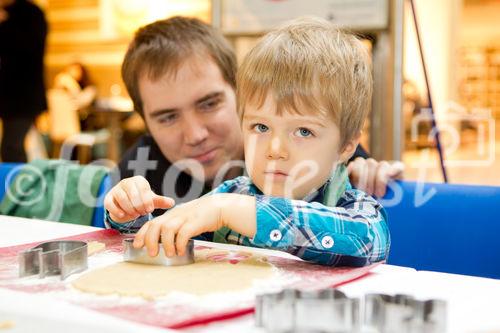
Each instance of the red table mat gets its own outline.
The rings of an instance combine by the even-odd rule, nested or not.
[[[80,306],[128,320],[165,328],[182,328],[221,320],[225,320],[252,313],[254,309],[254,295],[236,295],[233,299],[217,302],[218,306],[208,306],[202,302],[179,302],[175,301],[163,302],[134,298],[132,302],[120,301],[127,298],[116,298],[87,294],[83,298],[76,297],[80,292],[73,289],[68,281],[61,281],[55,277],[40,279],[33,277],[18,279],[18,270],[17,255],[20,251],[34,247],[43,242],[37,242],[28,244],[0,248],[0,287],[23,292],[46,294]],[[267,256],[267,261],[279,269],[279,274],[292,282],[285,282],[281,287],[316,289],[338,286],[360,278],[366,276],[375,265],[358,268],[334,268],[311,264],[303,261],[272,256]],[[116,263],[122,259],[122,240],[132,236],[119,234],[116,230],[100,230],[98,231],[58,239],[71,240],[98,241],[106,245],[106,255],[116,256]],[[238,250],[224,250],[225,254],[214,256],[212,260],[224,260],[236,265],[240,261],[248,258],[248,249],[243,256]],[[205,246],[196,246],[195,250],[207,247]],[[93,269],[92,264],[90,256],[89,261],[89,267]]]

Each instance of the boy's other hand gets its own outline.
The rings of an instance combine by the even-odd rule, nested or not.
[[[397,161],[393,162],[383,161],[379,162],[372,158],[365,159],[361,157],[358,157],[348,165],[349,179],[354,186],[370,195],[373,195],[379,198],[383,197],[385,194],[387,189],[387,185],[389,181],[402,178],[404,170],[404,163]]]
[[[176,204],[174,200],[168,197],[157,195],[152,191],[148,182],[143,176],[135,176],[128,178],[122,180],[108,192],[104,200],[104,207],[109,213],[111,219],[116,222],[121,223],[127,222],[152,212],[157,208],[166,209],[170,208]]]

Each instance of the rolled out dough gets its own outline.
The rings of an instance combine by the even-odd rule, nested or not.
[[[213,261],[206,258],[197,256],[195,264],[169,267],[122,262],[88,272],[73,282],[73,286],[81,291],[105,295],[115,293],[125,296],[137,296],[149,299],[166,295],[171,292],[176,291],[199,295],[203,295],[211,293],[237,291],[246,289],[251,287],[254,280],[270,278],[274,272],[271,264],[252,258],[247,259],[234,264],[227,261]]]

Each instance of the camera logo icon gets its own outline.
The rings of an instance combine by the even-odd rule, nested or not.
[[[437,129],[432,127],[433,116],[430,109],[422,109],[420,113],[412,118],[410,131],[412,144],[420,148],[424,147],[429,148],[435,147],[438,130],[445,159],[444,161],[445,167],[483,167],[492,165],[495,158],[495,118],[493,117],[490,109],[482,108],[474,108],[469,111],[462,106],[454,102],[448,102],[445,115],[436,117]],[[435,163],[430,160],[429,163]]]

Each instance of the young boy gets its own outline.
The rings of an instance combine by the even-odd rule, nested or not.
[[[126,232],[142,225],[134,240],[134,247],[146,246],[151,256],[158,254],[160,236],[166,256],[182,255],[189,238],[196,237],[200,239],[282,250],[308,261],[334,266],[360,266],[383,260],[387,257],[390,243],[385,213],[381,205],[368,195],[351,187],[344,164],[353,153],[358,143],[362,126],[370,105],[372,89],[372,81],[368,55],[361,42],[353,36],[339,31],[326,21],[310,18],[296,20],[266,35],[246,57],[238,72],[237,85],[238,108],[244,137],[245,163],[249,177],[241,177],[225,182],[206,196],[176,207],[162,215],[143,224],[144,218],[132,221],[137,216],[128,216],[120,206],[139,206],[149,198],[155,205],[167,207],[172,204],[168,198],[154,195],[141,177],[135,177],[136,190],[126,194],[110,191],[112,200],[107,200],[105,207],[108,211],[107,222],[110,226]]]

